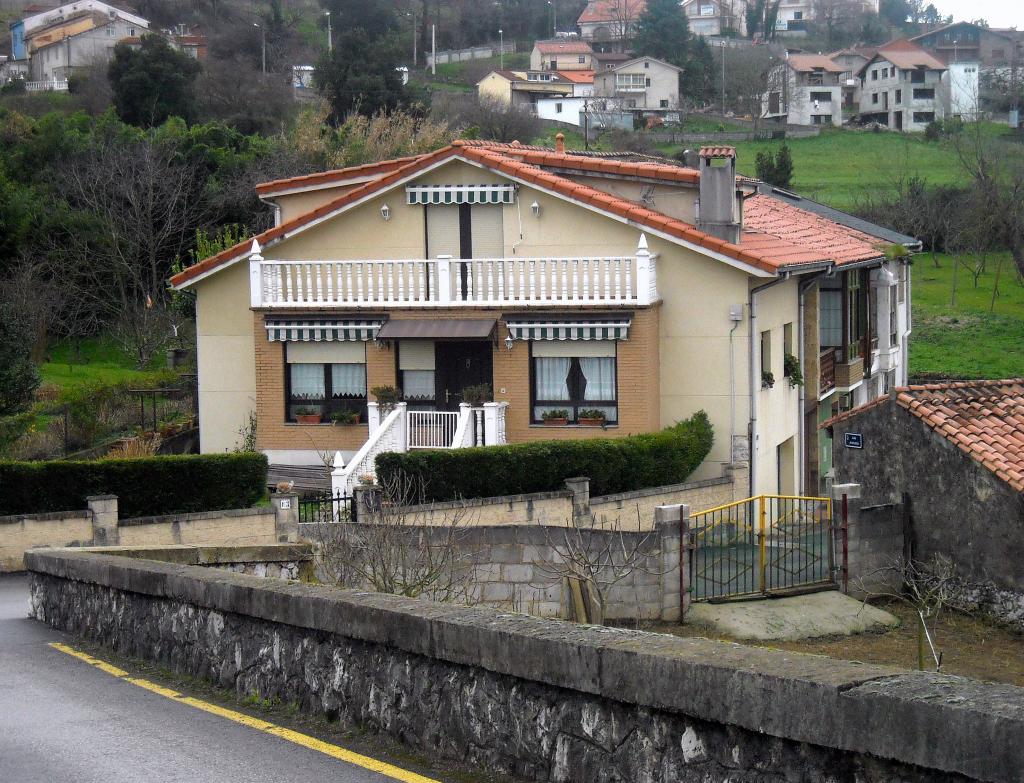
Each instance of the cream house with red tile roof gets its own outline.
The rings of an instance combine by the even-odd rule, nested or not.
[[[715,445],[697,477],[719,476],[724,466],[749,459],[754,491],[818,490],[817,422],[905,380],[909,282],[903,262],[888,262],[879,238],[784,202],[736,175],[732,148],[707,148],[694,169],[630,153],[583,153],[481,141],[459,141],[429,154],[268,183],[256,190],[276,208],[275,226],[174,276],[172,286],[196,292],[202,451],[230,450],[255,411],[258,446],[277,464],[319,463],[323,454],[338,454],[347,481],[371,471],[378,450],[625,435],[656,430],[706,409],[715,428]],[[385,385],[401,388],[404,401],[383,419],[369,389]],[[459,405],[468,386],[489,385],[494,402],[481,406]],[[360,423],[330,426],[330,415],[358,414]],[[584,426],[591,410],[602,412],[604,428]],[[561,427],[544,421],[554,410],[566,412]],[[795,383],[794,360],[803,368],[804,384]]]

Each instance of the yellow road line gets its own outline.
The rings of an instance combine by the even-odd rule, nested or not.
[[[132,677],[128,672],[62,643],[49,643],[51,647],[91,665],[113,676],[162,696],[259,731],[266,733],[345,762],[405,783],[441,783],[435,779],[429,778],[290,729],[186,695],[144,679]]]

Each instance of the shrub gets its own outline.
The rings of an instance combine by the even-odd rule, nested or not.
[[[424,486],[425,501],[436,501],[550,491],[564,488],[564,479],[576,476],[589,477],[593,496],[683,482],[709,454],[713,440],[712,426],[703,410],[690,418],[660,432],[615,438],[598,438],[575,441],[547,441],[480,448],[379,454],[376,461],[377,478],[383,485],[405,476]]]
[[[231,454],[170,456],[89,461],[0,462],[0,514],[13,514],[84,509],[89,495],[113,494],[118,496],[120,517],[131,517],[249,507],[263,496],[266,486],[267,459],[263,454]]]

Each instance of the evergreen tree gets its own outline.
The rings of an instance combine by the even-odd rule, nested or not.
[[[637,32],[634,41],[634,48],[637,55],[656,58],[685,69],[688,62],[692,45],[692,36],[690,32],[686,15],[677,0],[648,0],[645,9],[640,15],[637,21]]]
[[[194,81],[201,69],[199,63],[188,55],[174,50],[160,35],[148,34],[143,36],[137,49],[121,42],[114,47],[114,56],[108,68],[108,77],[111,84],[117,114],[124,122],[141,127],[152,127],[162,124],[168,117],[175,116],[190,121],[195,115]]]
[[[40,383],[39,372],[31,360],[31,350],[33,343],[33,338],[23,314],[15,312],[7,306],[0,306],[0,416],[7,416],[24,410],[32,400],[33,393]]]
[[[755,166],[758,178],[763,181],[776,187],[789,188],[791,184],[794,167],[790,149],[788,145],[784,144],[775,154],[769,151],[763,151],[758,153],[755,159]]]
[[[404,103],[405,93],[400,73],[396,70],[399,58],[395,46],[386,38],[373,39],[362,27],[345,31],[335,37],[333,52],[325,55],[316,66],[315,81],[327,95],[331,108],[331,120],[335,123],[342,123],[348,115],[354,112],[368,116],[395,109]]]

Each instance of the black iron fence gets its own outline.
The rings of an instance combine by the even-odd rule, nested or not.
[[[322,524],[330,523],[353,522],[357,521],[357,510],[352,496],[345,494],[332,494],[328,491],[304,496],[299,501],[299,522]]]

